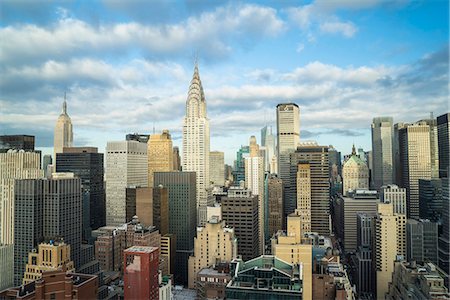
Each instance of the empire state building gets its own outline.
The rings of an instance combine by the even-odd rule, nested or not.
[[[186,106],[186,114],[183,125],[183,146],[182,161],[183,171],[191,171],[196,172],[197,208],[198,224],[201,225],[205,224],[207,218],[206,213],[209,183],[209,163],[210,141],[210,134],[209,121],[207,117],[205,96],[199,74],[197,62],[195,65],[193,77],[190,84]]]

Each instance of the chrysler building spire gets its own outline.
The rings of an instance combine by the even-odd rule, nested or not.
[[[206,114],[206,104],[205,97],[199,73],[197,61],[196,61],[192,79],[190,83],[186,105],[186,113],[183,124],[183,171],[192,171],[196,172],[197,202],[197,217],[199,225],[203,225],[206,221],[207,191],[209,187],[209,162],[210,140],[209,121]]]

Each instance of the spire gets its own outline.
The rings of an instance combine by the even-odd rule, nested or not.
[[[192,79],[190,83],[187,101],[186,104],[186,108],[187,116],[195,117],[206,117],[206,108],[205,97],[200,77],[198,68],[198,64],[197,59],[195,62],[194,71]]]
[[[352,155],[356,155],[356,151],[354,143],[353,142],[352,151]]]
[[[63,114],[67,115],[67,108],[66,95],[66,91],[64,95],[64,99],[62,113]]]

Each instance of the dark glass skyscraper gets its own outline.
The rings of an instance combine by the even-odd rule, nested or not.
[[[30,151],[34,151],[35,147],[35,136],[29,135],[0,135],[0,151],[3,150],[7,150],[12,149]]]
[[[178,273],[174,274],[176,283],[187,285],[188,279],[188,262],[189,256],[193,254],[194,244],[194,240],[196,233],[197,216],[196,199],[196,172],[154,172],[154,188],[158,188],[161,185],[168,189],[169,207],[169,233],[176,235],[176,264]]]
[[[97,148],[89,147],[72,147],[70,148],[64,148],[63,153],[58,153],[56,159],[56,172],[71,172],[81,179],[81,183],[83,192],[83,219],[89,220],[89,224],[84,224],[83,233],[83,240],[89,239],[89,227],[93,230],[106,225],[105,209],[104,166],[104,158],[103,153],[98,153]]]

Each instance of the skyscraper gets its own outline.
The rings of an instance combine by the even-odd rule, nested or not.
[[[139,186],[146,187],[148,183],[147,144],[136,141],[119,141],[117,142],[108,142],[106,149],[106,172],[105,176],[106,182],[106,221],[107,225],[119,225],[132,220],[126,220],[126,187],[131,186]]]
[[[209,220],[204,227],[197,227],[197,235],[194,241],[194,255],[189,258],[189,288],[195,288],[195,283],[198,272],[203,268],[223,262],[229,262],[237,257],[237,240],[234,233],[234,229],[227,226],[225,222],[216,217]]]
[[[238,240],[238,253],[245,261],[259,256],[262,252],[260,249],[258,215],[258,196],[252,194],[250,190],[239,187],[232,187],[228,190],[228,194],[226,197],[222,197],[222,217],[228,226],[235,228],[235,234]]]
[[[353,144],[352,154],[348,160],[344,162],[342,170],[343,176],[343,194],[347,196],[350,191],[354,191],[357,189],[369,189],[369,170],[366,163],[359,157],[356,154],[354,145]]]
[[[98,148],[88,147],[72,147],[63,149],[63,153],[57,153],[56,158],[57,163],[56,172],[71,172],[80,177],[83,191],[83,203],[86,202],[88,210],[83,209],[83,219],[87,218],[88,222],[87,227],[93,230],[106,225],[106,215],[104,179],[104,164],[103,153],[98,153]],[[83,229],[83,239],[87,241],[86,228]]]
[[[173,150],[171,136],[168,130],[163,130],[161,134],[152,134],[149,139],[147,143],[148,165],[148,186],[153,188],[153,172],[168,172],[173,170]]]
[[[291,213],[294,212],[297,206],[297,175],[299,163],[309,163],[310,167],[311,197],[311,230],[327,236],[330,232],[329,224],[330,212],[330,207],[329,203],[330,193],[329,170],[328,151],[328,146],[320,146],[315,143],[310,144],[301,144],[294,153],[290,153],[290,182],[283,185],[288,187],[285,194],[290,199],[286,199],[285,204],[289,204],[289,208],[285,208],[285,212]]]
[[[447,113],[437,117],[438,144],[439,164],[439,177],[441,178],[445,177],[449,177],[449,161],[450,151],[449,153],[450,145],[450,137],[449,133],[450,121],[450,113]]]
[[[265,197],[264,192],[264,158],[260,154],[259,149],[259,145],[257,144],[255,136],[250,137],[249,145],[250,153],[249,157],[245,158],[245,184],[248,189],[252,191],[252,194],[258,196],[259,235],[260,246],[260,250],[264,248],[264,244],[265,238],[264,239],[265,213],[265,206],[264,201]]]
[[[439,176],[439,161],[438,142],[438,138],[437,119],[433,118],[432,113],[429,119],[426,119],[420,120],[416,123],[423,123],[428,125],[429,127],[430,154],[431,166],[431,177],[434,178],[438,178]]]
[[[207,214],[206,215],[207,199],[210,179],[209,171],[210,137],[209,121],[207,117],[206,101],[202,85],[199,74],[197,62],[196,63],[192,80],[190,84],[186,106],[186,113],[183,125],[183,153],[182,157],[183,171],[192,172],[196,172],[197,211],[197,224],[202,225],[206,222]]]
[[[177,171],[181,171],[181,160],[180,156],[179,149],[177,146],[174,146],[173,149],[173,170]]]
[[[407,191],[407,214],[408,218],[419,218],[419,194],[418,183],[419,179],[430,179],[432,171],[431,166],[430,135],[430,130],[429,125],[424,122],[416,122],[418,123],[408,125],[399,130],[399,138],[400,156],[402,172],[402,183]]]
[[[300,113],[298,105],[294,103],[277,104],[277,126],[278,174],[285,186],[290,184],[289,175],[290,177],[290,172],[289,155],[295,151],[300,141]],[[295,208],[295,204],[291,203],[286,203],[285,210],[286,215],[292,213]]]
[[[197,209],[196,208],[196,174],[193,172],[181,172],[176,171],[172,172],[154,172],[154,187],[161,185],[168,189],[169,203],[169,233],[176,235],[176,264],[178,273],[174,274],[176,283],[187,284],[188,280],[188,260],[190,255],[192,255],[194,247],[194,239],[196,232]]]
[[[438,224],[434,222],[430,222],[429,220],[419,220],[409,219],[406,224],[407,244],[407,249],[406,253],[408,262],[413,260],[419,263],[424,263],[429,261],[437,265],[438,263]]]
[[[267,194],[268,202],[268,236],[271,237],[275,233],[283,229],[284,218],[283,201],[283,196],[282,181],[275,174],[271,174],[268,180],[268,196]]]
[[[397,253],[397,231],[391,229],[396,227],[397,223],[397,217],[394,216],[392,203],[379,203],[377,216],[376,216],[374,221],[375,229],[375,237],[374,241],[375,257],[374,261],[376,272],[376,295],[377,299],[384,299],[386,294],[389,290],[389,283],[392,282],[392,273],[394,270],[394,263]]]
[[[56,238],[63,238],[65,243],[69,244],[71,248],[71,257],[77,269],[82,261],[81,254],[82,228],[80,221],[82,218],[82,209],[81,180],[74,177],[73,173],[56,173],[51,179],[28,179],[16,180],[15,185],[14,258],[14,283],[18,285],[22,280],[28,258],[28,253],[37,246],[42,240],[52,240]]]
[[[393,128],[393,121],[392,117],[378,117],[374,118],[371,126],[372,138],[373,171],[373,177],[374,189],[379,190],[381,186],[393,183],[394,177],[393,145],[393,137],[394,133]]]
[[[366,213],[357,213],[357,247],[355,260],[356,262],[356,273],[355,280],[357,291],[360,296],[366,296],[373,295],[375,281],[374,270],[372,266],[373,262],[373,224],[374,216]]]
[[[237,151],[236,156],[236,158],[233,173],[233,183],[236,187],[240,185],[240,181],[245,181],[245,158],[249,156],[249,150],[250,152],[249,146],[241,146],[241,148]]]
[[[56,158],[56,153],[62,153],[64,147],[73,147],[73,131],[72,126],[71,119],[67,113],[67,106],[66,99],[64,99],[62,110],[62,112],[58,118],[55,126],[54,133],[54,153],[53,157]]]
[[[267,125],[261,129],[261,146],[265,148],[265,155],[264,159],[265,165],[265,171],[267,171],[270,173],[275,173],[279,170],[273,168],[272,159],[277,156],[276,155],[275,138],[272,133],[272,126],[268,125]]]
[[[225,171],[224,156],[224,152],[216,151],[211,151],[210,154],[209,166],[210,172],[210,180],[213,185],[222,186],[225,184],[225,179],[224,175]]]
[[[309,163],[304,163],[300,162],[298,165],[298,169],[296,178],[297,192],[297,207],[296,212],[301,218],[302,232],[311,232],[311,167]]]

